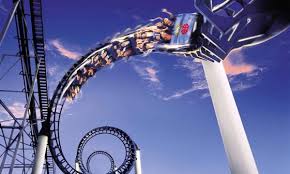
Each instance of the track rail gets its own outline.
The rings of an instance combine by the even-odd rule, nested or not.
[[[93,157],[97,155],[103,155],[107,157],[110,161],[111,167],[110,165],[110,169],[108,173],[112,173],[114,171],[115,167],[115,163],[113,157],[108,153],[104,151],[96,151],[91,154],[90,155],[87,160],[86,165],[86,166],[88,173],[92,174],[90,173],[92,173],[90,167],[90,162]]]
[[[63,153],[61,145],[61,139],[59,134],[61,115],[65,102],[69,102],[74,100],[87,80],[94,76],[96,72],[109,65],[120,60],[136,55],[147,54],[154,52],[157,44],[165,44],[170,42],[174,18],[169,12],[169,18],[160,18],[147,25],[139,27],[132,31],[130,31],[114,38],[100,45],[84,56],[72,66],[59,83],[55,91],[50,103],[47,125],[49,125],[50,129],[49,148],[56,163],[63,173],[72,174],[80,173],[67,161]],[[129,169],[121,168],[118,169],[120,174],[127,174]],[[129,158],[127,162],[125,162],[127,166],[132,162],[133,158]]]
[[[111,163],[111,169],[109,173],[109,174],[113,174],[118,173],[126,174],[130,172],[135,162],[136,154],[135,155],[136,147],[136,146],[132,139],[122,130],[114,127],[105,126],[103,127],[99,127],[92,130],[87,133],[82,139],[79,144],[76,157],[76,163],[78,163],[82,172],[85,173],[91,173],[90,171],[89,164],[90,160],[94,155],[98,154],[102,154],[106,156],[110,159]],[[94,152],[88,157],[86,167],[82,159],[83,155],[83,152],[84,148],[89,141],[93,138],[98,135],[104,135],[102,134],[112,135],[116,137],[123,143],[125,150],[125,157],[123,162],[118,168],[114,169],[114,163],[113,159],[109,153],[101,151]]]

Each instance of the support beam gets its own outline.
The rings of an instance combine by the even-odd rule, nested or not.
[[[142,174],[141,161],[141,154],[140,149],[137,148],[136,151],[136,157],[135,166],[135,170],[136,174]]]
[[[76,161],[75,164],[75,169],[77,172],[81,172],[79,162]]]
[[[14,1],[14,3],[13,7],[10,12],[8,17],[7,20],[6,20],[2,30],[0,33],[0,48],[1,46],[1,45],[9,28],[12,21],[16,12],[16,10],[18,7],[20,0],[16,0],[18,1]]]
[[[205,74],[216,115],[220,131],[223,141],[231,172],[231,174],[258,174],[258,170],[245,132],[240,116],[229,82],[227,77],[222,63],[203,61],[202,63],[204,70]]]
[[[37,152],[36,150],[35,162],[33,167],[32,174],[42,174],[43,167],[45,160],[46,149],[48,142],[48,136],[46,135],[41,135],[38,137]]]

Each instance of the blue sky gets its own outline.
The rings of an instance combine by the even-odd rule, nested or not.
[[[128,133],[141,148],[142,156],[143,173],[148,174],[160,173],[175,174],[221,174],[230,173],[228,167],[211,100],[208,94],[207,86],[201,66],[189,59],[163,54],[152,54],[146,57],[139,56],[131,58],[127,61],[121,61],[97,73],[95,78],[91,79],[82,90],[80,96],[74,103],[67,106],[61,121],[61,133],[63,150],[69,160],[73,162],[78,142],[84,134],[95,127],[107,125],[118,127]],[[290,29],[279,36],[261,45],[249,48],[238,49],[232,52],[226,60],[225,65],[236,100],[260,173],[265,174],[285,174],[290,172],[290,59]],[[163,7],[176,14],[181,13],[195,12],[192,0],[167,1],[137,0],[75,1],[43,1],[49,87],[51,96],[59,80],[76,60],[104,39],[124,30],[129,27],[134,27],[160,15]],[[100,137],[95,140],[96,144],[90,143],[87,150],[108,150],[119,163],[122,158],[122,147],[119,142],[109,137]],[[0,93],[0,98],[4,97],[10,108],[21,115],[23,108],[23,97]],[[19,82],[15,75],[20,66],[18,63],[8,76],[0,82],[0,89],[15,89]],[[12,34],[15,27],[13,24],[0,50],[2,52],[15,53],[15,41]],[[0,5],[0,26],[7,13],[4,9],[10,9],[10,2],[1,0]],[[97,172],[105,173],[107,162],[97,158],[93,161],[97,167],[92,168]],[[12,65],[14,60],[6,59],[0,67],[0,75],[4,73],[6,68]],[[2,119],[6,118],[5,113],[0,110]],[[3,82],[10,79],[9,83]]]

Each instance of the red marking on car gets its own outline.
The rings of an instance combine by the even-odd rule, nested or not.
[[[187,24],[183,24],[181,28],[182,28],[181,31],[181,32],[184,36],[188,31],[189,29],[189,25],[186,23]]]

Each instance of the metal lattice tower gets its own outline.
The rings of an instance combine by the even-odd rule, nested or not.
[[[2,50],[0,53],[1,58],[0,63],[1,68],[3,68],[2,62],[6,59],[16,59],[16,62],[6,71],[1,75],[0,84],[4,82],[4,77],[8,76],[5,81],[15,81],[13,74],[9,75],[10,71],[13,68],[17,70],[24,84],[20,86],[15,86],[15,88],[22,88],[22,90],[10,89],[0,89],[0,105],[1,113],[7,116],[6,120],[1,119],[0,126],[0,173],[31,173],[34,162],[34,158],[36,150],[37,138],[40,130],[41,124],[47,117],[48,111],[48,105],[49,101],[48,96],[48,90],[46,72],[45,47],[42,14],[42,0],[13,0],[13,5],[4,25],[5,26],[1,26],[0,41],[0,49],[2,44],[6,44],[4,38],[8,30],[12,28],[12,23],[15,22],[16,31],[14,32],[16,40],[15,45],[19,50],[14,54],[5,54]],[[19,113],[14,113],[12,108],[7,103],[6,95],[12,93],[18,94],[25,102],[23,115],[19,116]],[[48,149],[46,153],[45,173],[55,173],[54,163]],[[19,68],[16,64],[20,64]]]

